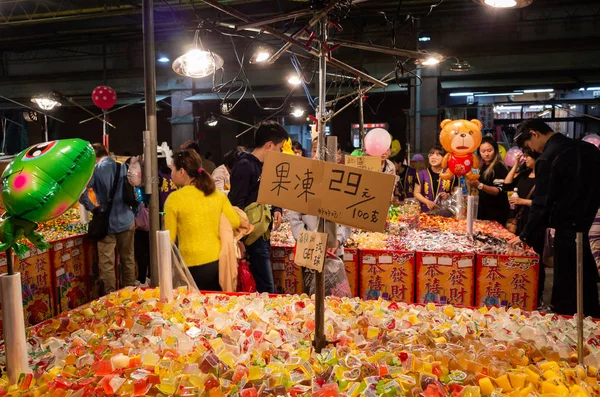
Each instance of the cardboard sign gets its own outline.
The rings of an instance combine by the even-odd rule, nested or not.
[[[361,169],[377,172],[381,171],[382,167],[381,159],[380,157],[366,156],[345,156],[345,165],[348,166]]]
[[[321,272],[323,267],[324,262],[326,255],[327,241],[328,235],[325,233],[320,233],[308,231],[301,231],[299,235],[296,247],[296,253],[294,261],[297,265]]]
[[[337,223],[371,231],[383,232],[395,182],[395,176],[378,172],[374,172],[351,167],[274,152],[268,152],[263,168],[258,197],[258,203],[275,205],[305,214],[314,215]]]

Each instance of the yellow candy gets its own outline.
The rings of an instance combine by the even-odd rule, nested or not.
[[[544,372],[550,370],[559,371],[560,369],[559,365],[555,362],[553,361],[549,361],[551,362],[544,362],[539,364],[540,369]]]
[[[369,339],[374,339],[378,337],[379,333],[379,328],[370,326],[369,325],[366,338]]]
[[[493,391],[494,393],[495,388],[490,378],[483,378],[479,379],[479,387],[480,385],[482,395],[490,395]]]
[[[453,307],[449,305],[448,305],[444,307],[444,314],[450,318],[454,318],[455,316],[455,311]]]
[[[512,389],[512,387],[507,374],[504,375],[499,377],[495,379],[496,384],[497,384],[499,388],[500,386],[504,392],[510,392]]]
[[[408,317],[408,321],[412,324],[410,325],[416,325],[420,323],[420,321],[416,315],[409,315]]]
[[[527,375],[527,381],[528,381],[535,385],[538,385],[540,376],[529,368],[525,368],[527,369],[525,371]]]
[[[541,389],[542,393],[557,393],[557,387],[555,383],[551,381],[543,381],[541,385]]]
[[[526,378],[527,380],[527,375],[522,373],[512,373],[512,372],[508,374],[510,382],[512,386],[513,387],[517,389],[523,388],[525,384]]]
[[[562,377],[557,373],[558,372],[552,370],[548,370],[543,373],[543,377],[547,380],[549,380]]]

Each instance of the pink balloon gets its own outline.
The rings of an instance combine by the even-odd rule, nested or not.
[[[592,134],[585,136],[583,139],[583,141],[590,143],[600,148],[600,136],[596,134]]]
[[[365,138],[365,149],[367,153],[371,156],[380,156],[386,152],[390,147],[392,140],[390,134],[385,129],[379,128],[375,128],[368,132]]]
[[[506,155],[504,159],[505,164],[509,167],[513,167],[517,160],[517,158],[521,153],[522,155],[522,151],[521,149],[517,147],[513,147],[507,151]]]

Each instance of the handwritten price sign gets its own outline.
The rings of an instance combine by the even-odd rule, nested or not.
[[[321,233],[306,231],[302,231],[299,235],[296,247],[295,257],[294,261],[297,265],[321,272],[323,267],[326,256],[327,239],[328,235],[325,233]]]
[[[334,222],[366,230],[383,232],[395,182],[395,176],[352,167],[273,152],[268,152],[263,168],[258,198],[259,203],[275,205],[305,214],[315,215]]]
[[[356,168],[363,169],[376,172],[381,171],[382,167],[381,162],[381,157],[363,156],[345,156],[345,165]]]

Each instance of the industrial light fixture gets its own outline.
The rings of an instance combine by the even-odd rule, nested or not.
[[[265,63],[271,56],[273,52],[272,49],[263,46],[259,46],[256,50],[252,56],[249,61],[250,64]]]
[[[419,42],[427,42],[431,41],[431,37],[429,36],[420,36],[418,39]]]
[[[456,93],[452,93],[451,92],[450,97],[461,97],[468,96],[472,96],[475,94],[472,92],[458,92]]]
[[[523,90],[523,92],[526,94],[539,93],[550,93],[554,92],[554,89],[531,89],[527,90]]]
[[[61,106],[61,103],[59,102],[54,94],[45,94],[43,95],[39,95],[32,98],[31,101],[39,106],[43,110],[49,111],[50,110],[57,106]]]
[[[218,123],[218,118],[217,118],[213,115],[212,115],[206,120],[205,124],[210,127],[215,127]]]
[[[587,91],[599,91],[600,89],[600,87],[589,87],[588,86]]]
[[[61,106],[61,103],[57,99],[55,94],[52,93],[50,94],[39,95],[32,98],[31,101],[39,106],[42,110],[47,111],[51,110],[57,106]],[[44,114],[44,127],[45,141],[48,142],[48,121],[47,116],[48,115]]]
[[[471,67],[470,63],[466,61],[462,61],[458,60],[457,61],[450,64],[450,71],[457,72],[466,72],[470,71]]]
[[[521,8],[526,7],[532,4],[534,0],[475,0],[475,2],[489,7],[498,8]]]
[[[585,91],[586,89],[587,88],[582,87],[578,90],[581,91]]]
[[[475,94],[475,97],[486,97],[505,96],[513,96],[524,95],[524,93],[522,92],[512,92],[508,93],[491,93]]]
[[[292,111],[290,114],[295,117],[298,118],[302,117],[303,116],[305,112],[304,109],[297,107],[295,109],[294,107]]]
[[[287,81],[290,85],[297,86],[301,84],[302,82],[301,77],[296,74],[292,74],[287,77]]]
[[[170,62],[170,59],[169,58],[165,56],[162,56],[157,59],[157,61],[160,63],[166,63]]]
[[[173,70],[178,74],[186,77],[199,78],[205,77],[214,74],[216,70],[222,68],[224,64],[223,58],[215,53],[196,48],[189,51],[175,60],[173,64]]]
[[[424,66],[431,66],[439,64],[443,59],[442,55],[436,54],[428,54],[424,53],[424,58],[416,61],[417,64],[420,64]]]

